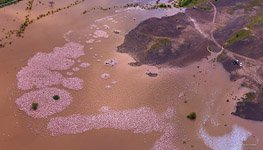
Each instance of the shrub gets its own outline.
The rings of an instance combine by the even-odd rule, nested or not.
[[[216,59],[218,63],[219,62],[220,62],[226,59],[227,58],[227,54],[224,50],[220,55],[218,55]]]
[[[37,109],[39,105],[38,103],[33,102],[31,105],[31,109],[33,110],[37,110]]]
[[[7,2],[12,2],[12,0],[0,0],[0,4],[9,3]]]
[[[158,6],[161,8],[167,8],[167,5],[163,3]]]
[[[168,39],[159,39],[155,42],[156,43],[152,45],[148,51],[151,52],[155,51],[156,50],[160,50],[158,49],[163,48],[167,46],[171,45],[172,42]]]
[[[254,27],[255,26],[263,24],[263,16],[258,14],[259,15],[254,16],[249,19],[250,21],[247,25],[248,28],[253,29]]]
[[[58,95],[54,95],[53,98],[55,100],[59,100],[60,98],[60,96]]]
[[[226,45],[231,45],[237,42],[245,39],[249,37],[251,33],[251,31],[243,29],[240,30],[236,32],[232,35],[231,35],[229,39],[227,40]]]
[[[188,5],[192,3],[193,0],[180,0],[179,2],[179,6],[182,7],[188,6]]]
[[[188,116],[187,114],[187,118],[191,120],[195,120],[196,118],[196,113],[195,112],[191,112]]]
[[[249,92],[244,95],[246,97],[242,99],[245,101],[251,101],[255,99],[256,97],[256,93],[254,92]]]

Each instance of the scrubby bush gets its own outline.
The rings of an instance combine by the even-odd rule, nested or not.
[[[60,96],[58,95],[54,95],[53,98],[55,100],[59,100],[60,98]]]
[[[195,120],[196,118],[196,113],[195,112],[191,112],[188,116],[187,114],[187,118],[191,120]]]
[[[244,95],[245,97],[242,99],[245,101],[251,101],[255,99],[256,97],[256,93],[254,92],[249,92]]]
[[[38,103],[33,102],[31,105],[31,109],[33,110],[37,110],[37,109],[39,105]]]
[[[249,37],[251,33],[251,31],[243,29],[240,30],[236,32],[230,36],[226,43],[226,45],[231,45],[237,42],[245,39]]]

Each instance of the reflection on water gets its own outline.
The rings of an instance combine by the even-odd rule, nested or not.
[[[15,39],[13,44],[1,50],[0,61],[1,72],[0,77],[1,86],[0,91],[0,109],[1,113],[0,138],[0,146],[4,149],[59,149],[147,149],[155,148],[160,149],[192,149],[222,148],[217,143],[228,143],[237,149],[241,149],[242,143],[250,133],[257,138],[261,138],[262,133],[257,131],[261,124],[240,119],[230,114],[233,110],[236,100],[231,99],[241,95],[236,91],[239,87],[239,80],[235,83],[230,82],[227,74],[220,64],[214,63],[206,59],[184,68],[164,68],[160,69],[150,66],[131,67],[127,64],[134,61],[129,55],[116,53],[116,47],[122,43],[125,34],[140,22],[151,17],[159,17],[167,15],[171,15],[184,10],[144,10],[139,8],[117,9],[112,9],[108,11],[96,11],[83,14],[83,11],[99,5],[108,6],[121,5],[128,2],[123,0],[115,1],[96,1],[92,0],[41,20],[32,24],[27,30],[23,39]],[[28,60],[40,52],[49,53],[56,47],[61,47],[69,42],[75,42],[84,46],[85,55],[75,60],[76,64],[87,62],[85,69],[76,69],[80,66],[73,65],[70,70],[60,70],[63,76],[75,76],[83,80],[83,88],[77,91],[69,90],[73,100],[68,107],[62,111],[52,115],[45,119],[37,119],[27,116],[25,112],[19,110],[14,101],[24,93],[18,89],[16,76],[23,66],[27,66]],[[17,27],[19,18],[22,19],[27,14],[23,12],[25,3],[21,3],[0,10],[0,22],[4,22],[6,26],[10,25],[10,28]],[[38,5],[31,11],[31,16],[36,16],[43,11],[50,9],[47,5]],[[158,70],[158,75],[155,79],[146,75],[147,70]],[[186,115],[193,111],[197,113],[197,119],[193,121],[187,120]],[[54,7],[68,3],[70,1],[56,1]],[[118,63],[112,65],[105,65],[105,61],[114,60]],[[169,108],[174,109],[176,113],[169,113]],[[60,134],[51,137],[53,131]],[[64,128],[67,134],[63,136],[63,132]],[[15,17],[17,21],[9,21]],[[100,76],[107,74],[106,78]],[[257,148],[263,144],[259,143]],[[164,145],[173,147],[164,147]]]

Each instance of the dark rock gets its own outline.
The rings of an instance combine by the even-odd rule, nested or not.
[[[258,121],[263,121],[263,89],[262,84],[260,88],[259,86],[259,91],[257,91],[257,99],[252,101],[248,101],[244,100],[240,102],[237,102],[236,109],[236,111],[232,113],[232,114],[240,117],[246,119]]]
[[[158,73],[148,72],[146,72],[146,76],[147,75],[150,77],[157,77],[158,75]]]
[[[143,65],[139,62],[131,62],[127,64],[130,64],[128,65],[135,67]]]
[[[118,47],[118,52],[128,53],[138,62],[143,64],[156,65],[165,65],[178,66],[182,67],[188,65],[205,57],[210,53],[205,49],[209,43],[214,44],[205,38],[196,30],[186,14],[180,13],[173,16],[160,18],[151,18],[142,22],[134,29],[129,32],[125,37],[124,43]],[[182,40],[185,42],[177,42]]]

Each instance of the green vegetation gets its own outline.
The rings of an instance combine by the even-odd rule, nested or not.
[[[249,85],[245,82],[244,82],[240,84],[242,85],[240,86],[245,87],[249,87]]]
[[[153,44],[147,52],[155,52],[155,51],[160,49],[161,48],[165,48],[163,47],[170,46],[171,45],[171,41],[168,39],[159,39],[154,43],[156,44]]]
[[[171,8],[171,5],[169,4],[162,3],[158,5],[157,6],[157,7],[162,8]]]
[[[54,95],[53,98],[55,100],[59,100],[60,98],[60,96],[58,95]]]
[[[6,40],[12,40],[10,39],[14,36],[20,37],[24,37],[24,34],[28,26],[33,23],[33,22],[48,16],[59,12],[63,10],[68,9],[77,5],[85,1],[83,0],[75,0],[75,1],[63,7],[59,8],[53,10],[53,9],[43,14],[41,14],[34,19],[30,19],[28,14],[25,16],[25,20],[23,22],[19,27],[18,29],[6,31],[4,34],[6,36],[1,37],[0,35],[0,48],[2,48],[6,46],[7,44],[11,45],[12,43],[11,41],[9,42],[5,42]],[[10,4],[16,3],[23,0],[0,0],[0,7],[3,7]],[[29,0],[27,4],[27,6],[26,10],[27,10],[29,14],[29,12],[32,8],[33,0]],[[41,3],[41,1],[38,2]],[[5,29],[1,30],[4,31],[4,30]],[[8,4],[6,3],[9,2]]]
[[[179,0],[178,5],[180,7],[185,7],[200,6],[202,4],[203,4],[209,0]],[[208,6],[201,6],[200,9],[202,9],[206,11],[208,11],[212,10],[212,7],[207,5]],[[213,0],[216,2],[219,0]]]
[[[251,33],[251,31],[243,29],[240,30],[236,32],[227,40],[226,45],[231,45],[237,42],[245,39],[249,37]]]
[[[213,9],[213,8],[210,4],[206,5],[208,4],[201,4],[203,5],[199,5],[198,8],[204,11],[212,11]]]
[[[262,0],[253,0],[243,6],[245,11],[249,11],[253,9],[253,7],[258,6],[258,7],[262,7],[263,5]]]
[[[13,1],[15,0],[0,0],[0,4],[3,4],[8,3]]]
[[[259,25],[263,24],[263,16],[259,14],[250,18],[250,22],[246,25],[249,29],[253,29],[256,25]]]
[[[246,82],[241,83],[241,87],[244,87],[252,89],[254,88],[251,83],[244,81]]]
[[[219,55],[218,55],[216,59],[218,61],[216,62],[221,62],[222,61],[227,57],[227,53],[224,51]]]
[[[0,0],[0,8],[3,7],[16,3],[22,0]]]
[[[30,24],[34,21],[31,20],[30,22],[28,14],[25,18],[25,21],[21,24],[19,29],[17,30],[16,35],[18,37],[23,37],[23,35],[26,29],[29,25]]]
[[[28,11],[32,10],[33,5],[34,1],[35,0],[29,0],[27,4],[26,10]]]
[[[249,92],[244,95],[246,97],[242,98],[244,101],[251,101],[255,99],[256,97],[256,93],[254,92]]]
[[[185,7],[194,6],[202,4],[202,3],[208,1],[206,0],[179,0],[179,7]]]
[[[196,113],[195,112],[191,112],[188,116],[187,114],[187,118],[191,120],[195,120],[196,118]]]
[[[138,58],[140,61],[141,62],[147,62],[147,63],[158,60],[158,61],[162,59],[161,58],[167,57],[167,56],[170,52],[171,54],[172,42],[170,39],[166,38],[158,38],[160,39],[156,39],[150,44],[145,46],[145,50],[141,52],[140,53]]]
[[[185,7],[193,3],[195,2],[193,1],[197,2],[197,0],[180,0],[179,3],[180,8],[181,7]]]
[[[33,110],[37,110],[38,107],[38,103],[33,102],[31,105],[31,109]]]
[[[208,51],[213,52],[214,51],[210,45],[208,45],[207,48]]]

